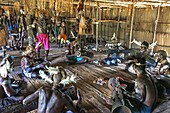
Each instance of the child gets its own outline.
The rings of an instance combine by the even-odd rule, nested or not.
[[[15,50],[19,49],[18,39],[17,41],[16,36],[12,36],[12,41],[10,46],[11,50]]]
[[[59,30],[59,39],[60,41],[59,48],[61,43],[61,45],[65,44],[66,46],[66,40],[67,38],[66,33],[66,29],[65,22],[62,22],[61,26]]]

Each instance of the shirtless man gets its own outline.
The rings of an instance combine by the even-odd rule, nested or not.
[[[157,63],[157,64],[154,70],[155,74],[163,74],[164,65],[165,66],[169,65],[169,63],[167,59],[167,55],[166,51],[162,50],[160,50],[156,52],[155,55],[155,59]]]
[[[36,48],[37,56],[38,60],[40,56],[40,50],[41,46],[37,46],[38,45],[42,45],[43,43],[45,51],[45,56],[44,61],[48,61],[49,47],[49,43],[48,32],[49,26],[48,22],[45,18],[45,16],[43,12],[39,12],[39,18],[37,20],[35,19],[32,26],[34,27],[37,26],[37,31],[38,33],[36,45],[37,47]]]
[[[159,98],[163,98],[167,96],[168,95],[170,95],[170,81],[169,83],[170,77],[170,64],[167,59],[167,55],[166,51],[162,50],[158,50],[155,54],[155,58],[156,62],[157,65],[153,68],[154,69],[150,71],[154,77],[154,79],[156,83],[159,93],[158,93],[159,95],[158,96]]]
[[[66,47],[66,42],[67,38],[66,33],[66,26],[64,20],[61,24],[59,31],[59,38],[60,42],[59,43],[59,48],[62,44],[62,47],[64,43]]]
[[[6,18],[5,11],[1,6],[0,8],[0,46],[2,47],[3,53],[3,57],[5,57],[6,53],[7,37],[7,31],[8,33],[6,26]]]
[[[4,70],[4,68],[2,73],[1,71],[0,75],[0,108],[5,106],[9,105],[18,101],[20,101],[24,98],[23,97],[18,95],[19,96],[15,96],[18,94],[19,90],[14,90],[16,89],[12,88],[11,83],[11,81],[8,75],[8,72],[10,68],[9,66],[9,69]],[[0,64],[0,68],[3,68],[3,66],[8,64],[5,64],[8,62],[11,63],[7,65],[10,66],[13,64],[11,64],[12,62],[10,61],[12,61],[10,56],[6,56]]]
[[[26,18],[27,24],[27,28],[26,26],[28,37],[28,41],[29,45],[33,46],[34,42],[34,36],[32,24],[33,24],[33,19],[32,15],[28,14],[27,14]]]
[[[143,41],[141,44],[141,46],[139,50],[135,51],[125,58],[125,60],[129,61],[127,60],[132,59],[134,58],[132,58],[135,54],[139,54],[137,53],[141,54],[142,53],[145,57],[145,59],[148,59],[149,55],[149,49],[148,51],[149,46],[149,43],[147,41]],[[126,64],[125,70],[127,70],[128,72],[128,70],[132,64],[131,63],[127,63],[127,66]]]
[[[19,31],[20,35],[18,41],[20,41],[21,47],[20,45],[21,50],[23,48],[24,40],[26,37],[26,26],[25,15],[23,14],[21,14],[20,19],[19,27]]]
[[[77,107],[79,107],[79,106],[81,102],[80,92],[76,89],[73,89],[73,92],[70,93],[71,95],[63,93],[59,87],[57,86],[53,86],[52,88],[50,87],[43,87],[39,89],[34,93],[31,95],[27,97],[23,100],[23,104],[26,104],[34,100],[39,97],[38,104],[38,113],[62,113],[68,111],[70,111],[74,113],[79,113]],[[75,97],[73,96],[77,95],[77,99],[75,104],[71,96]]]
[[[35,49],[34,50],[33,46],[28,46],[27,45],[26,50],[23,54],[23,56],[21,60],[21,64],[22,72],[24,75],[24,76],[32,78],[36,78],[40,76],[38,76],[39,74],[39,70],[44,69],[44,65],[41,63],[37,62],[35,58],[36,54]]]
[[[147,74],[145,70],[145,58],[141,56],[143,55],[141,54],[138,55],[140,56],[134,56],[134,59],[131,59],[130,63],[132,64],[135,71],[137,75],[137,78],[135,79],[135,83],[134,87],[135,91],[133,92],[136,92],[132,94],[130,93],[125,91],[126,95],[125,93],[123,96],[125,102],[125,105],[133,112],[139,112],[150,113],[153,106],[156,101],[157,97],[157,90],[154,83],[151,78],[147,76]],[[111,91],[114,91],[112,87],[114,87],[113,83],[112,82],[108,82],[108,85]],[[108,101],[106,101],[106,102],[110,103],[108,102],[112,103],[112,100]],[[133,106],[133,107],[130,105],[131,103]],[[126,101],[129,100],[128,102]],[[116,102],[115,103],[116,105]]]

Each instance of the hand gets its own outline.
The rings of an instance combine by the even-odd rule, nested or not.
[[[110,98],[106,98],[105,100],[107,104],[112,105],[113,103],[112,104],[112,99]]]
[[[27,103],[25,99],[22,101],[23,105],[26,105]]]
[[[80,91],[77,89],[77,98],[80,99],[81,99]]]

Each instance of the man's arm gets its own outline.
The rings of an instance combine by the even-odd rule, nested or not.
[[[5,92],[8,97],[15,95],[17,93],[11,86],[10,80],[4,80],[1,84]]]
[[[30,102],[36,99],[36,97],[37,99],[39,95],[39,91],[43,88],[42,87],[37,90],[37,91],[32,94],[28,96],[23,100],[23,104],[25,105]]]
[[[146,94],[146,86],[145,88],[144,84],[140,83],[139,82],[138,80],[136,83],[135,81],[135,92],[132,96],[132,97],[137,99],[141,101],[141,102],[144,101]]]
[[[24,67],[25,71],[28,73],[32,72],[33,70],[38,69],[44,67],[43,64],[40,64],[36,66],[30,66],[29,62],[28,62],[27,58],[22,58],[21,62],[21,66]]]
[[[63,101],[65,102],[66,106],[68,109],[69,110],[70,110],[74,113],[78,113],[78,112],[72,101],[69,97],[65,95],[64,97],[63,95]]]

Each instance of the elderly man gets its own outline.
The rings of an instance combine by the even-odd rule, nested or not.
[[[39,77],[39,70],[44,70],[44,65],[41,63],[37,62],[35,58],[36,54],[35,50],[33,46],[28,46],[27,45],[26,50],[27,51],[23,52],[23,56],[21,60],[21,64],[22,72],[26,77],[35,78]]]

